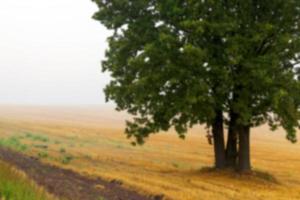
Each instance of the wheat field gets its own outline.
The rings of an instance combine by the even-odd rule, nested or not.
[[[300,199],[300,144],[292,144],[286,141],[283,131],[270,132],[267,127],[255,128],[251,133],[251,154],[254,173],[250,175],[239,175],[229,171],[215,171],[210,168],[213,164],[213,147],[208,144],[206,137],[206,130],[202,127],[196,127],[190,130],[185,140],[179,139],[173,131],[151,136],[144,146],[132,147],[123,132],[125,119],[131,119],[127,114],[115,112],[111,106],[54,107],[36,106],[14,106],[6,105],[0,107],[0,143],[24,152],[30,155],[39,157],[43,161],[65,168],[72,169],[87,176],[100,177],[110,180],[117,180],[122,182],[124,186],[146,194],[164,195],[165,199],[184,200],[200,200],[204,199],[235,200],[271,199],[278,200],[288,199],[295,200]]]

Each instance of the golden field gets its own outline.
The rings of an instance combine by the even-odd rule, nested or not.
[[[221,172],[208,169],[213,165],[213,147],[209,145],[206,139],[206,132],[201,126],[190,130],[186,140],[179,139],[173,131],[152,136],[143,147],[132,147],[123,132],[125,119],[130,117],[123,113],[118,113],[108,106],[65,107],[11,106],[0,106],[0,135],[1,143],[23,151],[27,154],[40,157],[44,162],[48,162],[65,168],[72,169],[88,176],[100,176],[110,180],[115,179],[122,181],[125,186],[146,194],[164,194],[166,199],[183,200],[200,200],[204,199],[231,200],[260,200],[279,200],[284,199],[293,200],[300,199],[300,144],[292,144],[286,141],[283,131],[270,132],[266,126],[252,130],[251,144],[252,163],[255,173],[251,175],[238,175],[229,171]]]

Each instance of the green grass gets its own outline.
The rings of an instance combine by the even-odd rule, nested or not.
[[[61,163],[64,164],[68,164],[75,158],[71,155],[64,155],[61,159]]]
[[[45,151],[40,151],[42,152],[38,152],[38,154],[37,154],[39,158],[48,158],[48,153]]]
[[[31,181],[27,179],[25,175],[13,168],[7,164],[0,161],[0,199],[3,200],[54,200],[54,198],[49,196],[45,191],[40,188]]]
[[[59,152],[60,150],[60,154],[61,152],[62,154],[66,153],[66,149],[64,148],[60,148]]]
[[[49,138],[45,136],[35,134],[29,133],[25,133],[26,137],[32,140],[33,141],[35,141],[46,142],[44,143],[49,142]]]
[[[15,136],[5,139],[0,139],[0,146],[8,147],[14,149],[18,151],[26,151],[28,149],[27,145],[21,143],[20,139],[17,137],[13,137]]]

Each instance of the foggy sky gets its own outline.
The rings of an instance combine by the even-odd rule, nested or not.
[[[100,23],[90,18],[97,9],[96,5],[89,0],[36,0],[16,1],[6,0],[1,2],[0,7],[0,104],[37,104],[41,105],[56,104],[66,105],[73,104],[104,104],[103,86],[109,81],[109,76],[101,73],[101,66],[100,62],[104,56],[104,52],[107,46],[106,37],[110,34]]]

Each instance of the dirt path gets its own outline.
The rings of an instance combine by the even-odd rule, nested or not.
[[[35,158],[29,157],[17,152],[0,147],[0,159],[9,163],[15,166],[19,169],[23,171],[32,179],[38,184],[44,187],[48,192],[57,196],[65,198],[71,200],[97,200],[101,199],[100,196],[106,200],[141,200],[162,199],[157,196],[155,197],[148,197],[142,196],[137,193],[133,191],[130,191],[121,186],[121,184],[117,181],[108,182],[99,178],[95,179],[89,178],[78,174],[72,171],[63,169],[57,167],[42,163]]]

